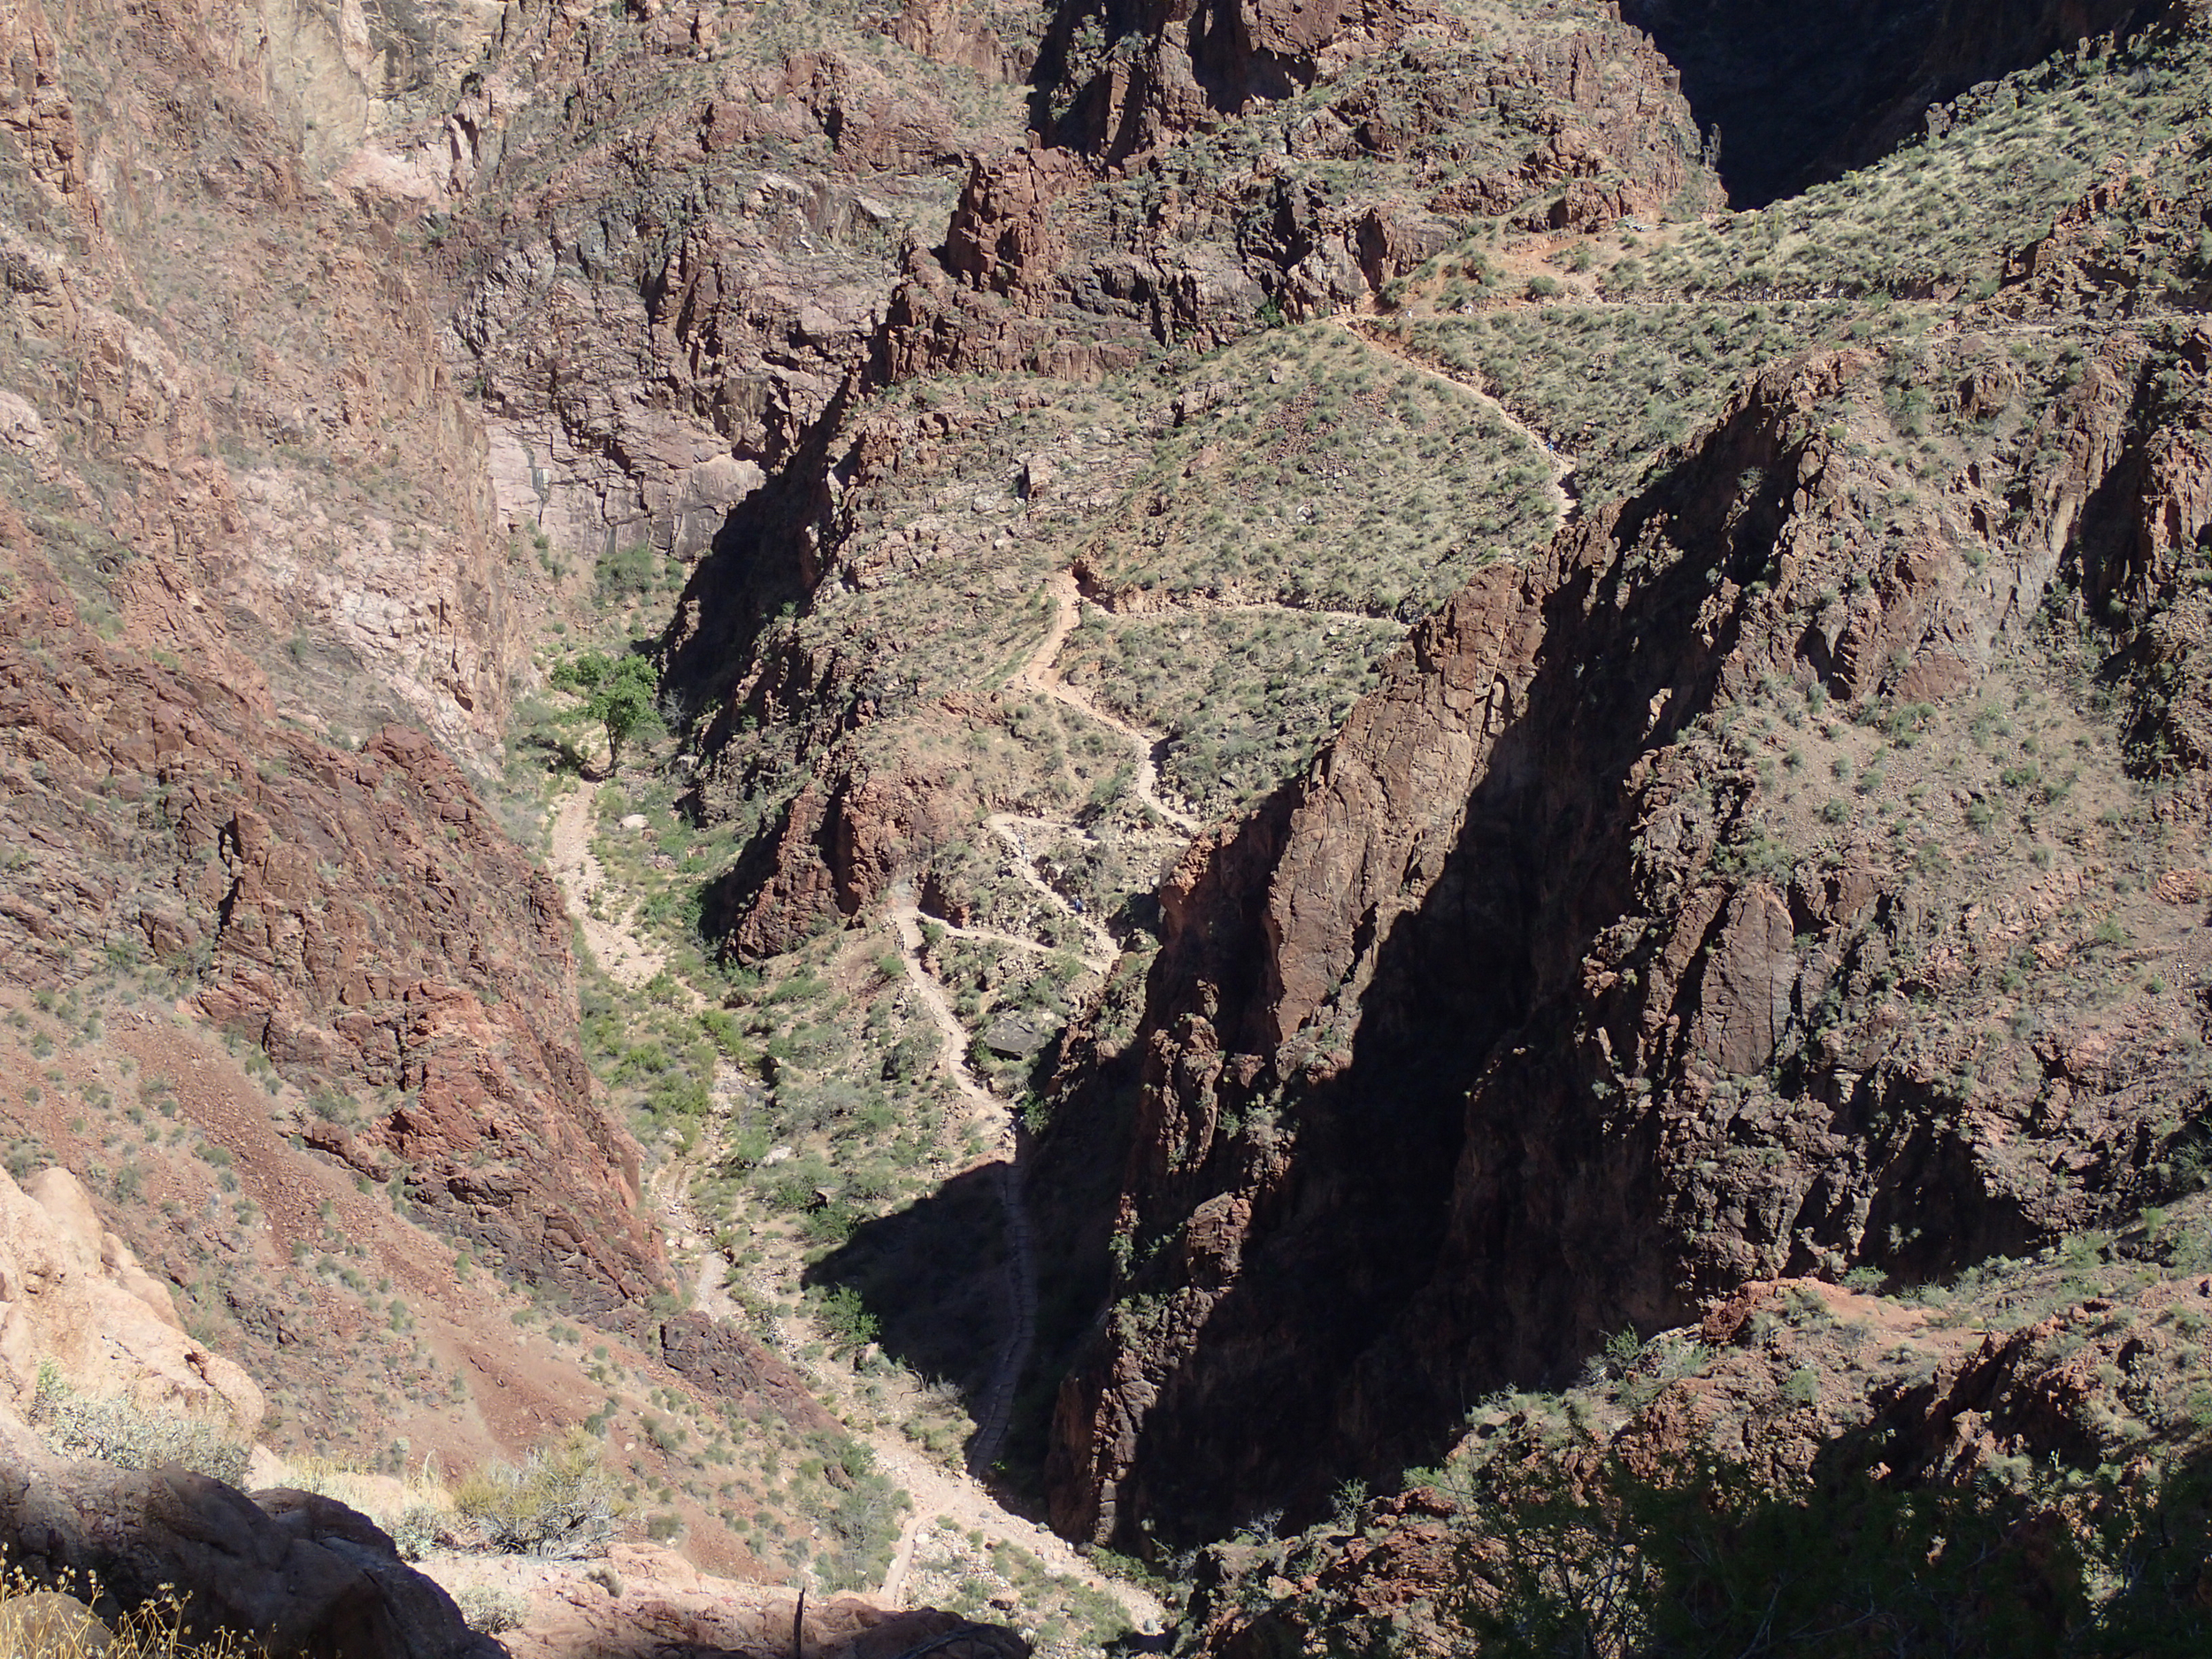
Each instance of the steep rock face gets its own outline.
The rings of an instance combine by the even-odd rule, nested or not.
[[[2090,36],[2136,24],[2178,7],[2142,0],[1855,0],[1810,12],[1739,0],[1625,0],[1623,17],[1649,33],[1682,71],[1684,86],[1702,129],[1717,136],[1718,166],[1735,205],[1754,207],[1869,162],[1943,118],[1932,106]]]
[[[1313,85],[1325,72],[1394,42],[1414,20],[1409,7],[1330,0],[1311,5],[1265,0],[1254,5],[1074,5],[1064,8],[1044,43],[1037,73],[1056,142],[1118,161],[1263,100],[1280,99]]]
[[[718,818],[757,787],[758,766],[730,751],[738,721],[791,734],[788,771],[809,774],[741,867],[718,887],[710,921],[741,956],[773,954],[836,917],[856,915],[975,812],[972,803],[872,753],[858,732],[898,708],[884,664],[898,641],[853,637],[794,653],[767,618],[828,580],[866,588],[882,576],[846,554],[856,495],[927,471],[940,434],[873,409],[867,393],[939,374],[1019,374],[1087,383],[1138,368],[1168,342],[1198,350],[1240,336],[1271,310],[1297,319],[1372,304],[1384,287],[1459,237],[1471,215],[1509,215],[1532,227],[1584,228],[1712,198],[1672,70],[1644,36],[1597,6],[1539,23],[1517,16],[1493,35],[1414,12],[1313,11],[1256,24],[1259,62],[1303,53],[1296,76],[1251,69],[1233,105],[1248,115],[1210,150],[1215,116],[1194,106],[1146,106],[1139,154],[1096,145],[1064,120],[1043,146],[974,157],[939,246],[910,245],[864,373],[769,486],[730,517],[666,639],[671,679],[688,702],[722,705],[701,733],[700,810]],[[1148,16],[1107,19],[1125,39],[1168,63],[1189,46],[1185,20]],[[1092,82],[1049,42],[1037,73],[1048,100]],[[1348,195],[1340,170],[1361,165],[1372,187]],[[1381,50],[1418,19],[1422,38]],[[1309,80],[1315,100],[1281,101]],[[1071,12],[1055,27],[1088,28]]]
[[[392,727],[348,753],[276,726],[266,689],[211,640],[199,672],[137,657],[83,628],[74,602],[42,568],[13,518],[0,521],[11,590],[0,619],[0,752],[12,780],[4,812],[16,856],[0,897],[0,957],[21,983],[60,985],[90,961],[160,964],[186,979],[208,1018],[249,1038],[300,1081],[396,1098],[362,1137],[320,1120],[311,1133],[368,1174],[403,1177],[416,1199],[536,1281],[570,1280],[579,1302],[603,1310],[655,1287],[658,1240],[637,1213],[637,1147],[597,1103],[573,1034],[574,987],[567,918],[551,882],[511,845],[458,769],[419,733]]]
[[[728,512],[799,453],[870,360],[904,244],[941,227],[964,154],[1005,143],[1011,93],[986,97],[979,125],[921,74],[904,83],[849,47],[830,44],[768,58],[764,41],[719,46],[710,18],[685,31],[673,13],[646,21],[633,49],[617,50],[603,20],[533,8],[501,42],[487,77],[486,135],[456,227],[453,352],[481,377],[502,521],[585,562],[637,546],[690,562],[708,550]],[[961,28],[949,11],[916,24],[918,51]]]
[[[327,136],[338,131],[287,76],[321,48],[270,46],[266,28],[323,27],[311,12],[246,19],[220,6],[180,5],[132,14],[124,25],[72,12],[58,28],[34,2],[0,16],[0,48],[24,68],[5,122],[27,164],[6,195],[8,341],[0,377],[26,410],[4,450],[20,464],[15,491],[37,527],[58,513],[107,549],[167,548],[173,590],[144,618],[151,628],[179,610],[234,611],[233,644],[265,662],[288,648],[302,711],[346,719],[406,715],[460,749],[480,750],[496,737],[525,647],[484,481],[482,438],[438,364],[434,319],[417,281],[382,252],[349,199],[317,188],[317,163],[300,150],[300,121]],[[296,311],[267,315],[264,285],[284,285],[301,298]],[[334,35],[326,62],[350,79]],[[175,626],[167,645],[189,646],[191,628]]]
[[[1647,493],[1567,531],[1542,560],[1486,572],[1417,635],[1305,780],[1194,849],[1162,892],[1166,939],[1149,989],[1118,1219],[1117,1304],[1087,1360],[1062,1386],[1048,1472],[1056,1524],[1076,1536],[1217,1535],[1273,1502],[1317,1501],[1328,1473],[1425,1455],[1469,1392],[1562,1375],[1611,1329],[1671,1325],[1747,1278],[1870,1261],[1903,1273],[1935,1270],[2070,1224],[2139,1188],[2180,1120],[2152,1129],[2138,1077],[2171,1069],[2186,1092],[2195,1031],[2053,1033],[2048,1071],[2017,1038],[1918,1024],[1895,983],[1926,999],[1968,984],[1972,955],[2019,949],[2009,916],[1979,920],[1862,828],[1828,834],[1818,858],[1796,855],[1780,787],[1729,733],[1773,691],[1924,718],[1973,692],[2031,620],[2065,557],[2093,594],[2125,567],[2091,525],[2186,522],[2197,487],[2128,457],[2191,454],[2190,422],[2142,401],[2188,358],[2131,335],[2117,339],[2048,410],[2016,476],[1965,475],[1915,521],[1866,526],[1886,462],[1852,439],[1876,402],[1875,359],[1846,350],[1777,367]],[[1970,344],[1950,370],[1962,406],[1981,382]]]

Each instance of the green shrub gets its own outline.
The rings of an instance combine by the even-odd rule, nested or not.
[[[455,1602],[471,1629],[490,1636],[518,1627],[529,1612],[528,1598],[503,1586],[470,1584],[453,1593]]]
[[[230,1425],[180,1410],[150,1415],[119,1396],[88,1397],[76,1393],[50,1363],[41,1366],[30,1415],[32,1425],[56,1454],[129,1468],[151,1469],[173,1463],[234,1486],[244,1481],[251,1448]]]
[[[418,1561],[437,1545],[449,1518],[449,1513],[431,1505],[420,1504],[409,1507],[395,1518],[387,1529],[403,1561]]]
[[[2032,1547],[2008,1508],[1983,1491],[1892,1491],[1858,1476],[1796,1493],[1771,1493],[1744,1471],[1709,1462],[1678,1477],[1647,1482],[1614,1463],[1571,1498],[1563,1490],[1525,1491],[1491,1507],[1467,1537],[1465,1587],[1443,1602],[1485,1655],[1790,1655],[1831,1659],[1880,1653],[2056,1654],[2056,1631],[2085,1622],[2077,1556]]]
[[[572,1559],[592,1554],[611,1535],[615,1505],[614,1491],[601,1468],[596,1444],[588,1433],[573,1432],[558,1447],[534,1451],[521,1466],[500,1463],[484,1465],[456,1484],[452,1494],[457,1513],[475,1525],[487,1548],[503,1552]]]

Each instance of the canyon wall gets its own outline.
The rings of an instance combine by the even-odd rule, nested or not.
[[[2194,1018],[2060,1017],[2045,1036],[1971,1014],[1976,970],[2032,941],[2054,963],[2082,949],[2037,927],[2055,909],[1981,893],[1932,847],[1900,861],[1878,823],[1808,814],[1747,732],[1809,703],[1874,721],[1900,706],[1931,722],[2007,686],[2069,549],[2092,596],[2198,534],[2202,472],[2147,462],[2193,446],[2194,407],[2146,407],[2148,388],[2202,354],[2200,339],[2169,359],[2117,342],[2039,419],[2045,445],[2007,480],[1978,468],[1901,529],[1864,518],[1884,459],[1876,358],[1847,349],[1777,365],[1645,493],[1571,527],[1540,560],[1486,573],[1422,627],[1303,782],[1193,849],[1162,891],[1165,933],[1135,1045],[1141,1069],[1119,1200],[1113,1308],[1059,1400],[1048,1476],[1056,1525],[1077,1537],[1216,1536],[1273,1504],[1317,1504],[1331,1479],[1432,1455],[1471,1398],[1502,1384],[1565,1379],[1611,1331],[1677,1325],[1743,1280],[1867,1263],[1907,1279],[1955,1268],[2141,1198],[2183,1123],[2156,1108],[2159,1087],[2196,1090]],[[1970,388],[1981,371],[1961,347],[1947,371]]]

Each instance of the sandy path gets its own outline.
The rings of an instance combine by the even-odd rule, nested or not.
[[[861,1432],[881,1467],[906,1489],[914,1504],[879,1598],[887,1607],[899,1607],[921,1531],[944,1517],[962,1529],[1011,1543],[1041,1558],[1050,1571],[1111,1595],[1139,1627],[1156,1632],[1166,1623],[1161,1605],[1141,1590],[1101,1573],[1057,1535],[1003,1509],[978,1479],[931,1463],[894,1431]],[[976,1082],[964,1065],[966,1039],[941,989],[918,965],[919,922],[909,893],[893,909],[907,971],[941,1032],[946,1064],[979,1123],[1002,1148],[1000,1189],[1007,1213],[1012,1328],[998,1354],[986,1396],[984,1423],[997,1422],[996,1440],[977,1461],[981,1467],[996,1460],[1016,1384],[1033,1343],[1036,1281],[1030,1226],[1016,1162],[1022,1149],[1005,1105]],[[626,985],[641,985],[666,966],[663,955],[630,928],[626,913],[617,923],[597,921],[586,910],[589,895],[602,887],[604,874],[588,849],[598,785],[586,781],[563,803],[555,818],[550,866],[601,966]],[[726,1287],[732,1263],[712,1241],[687,1198],[690,1162],[676,1158],[657,1170],[648,1186],[674,1251],[695,1257],[694,1286],[698,1309],[716,1318],[736,1320],[741,1312]],[[716,1091],[741,1087],[734,1077],[717,1072]],[[815,1333],[794,1329],[795,1348]]]
[[[1135,726],[1096,703],[1087,694],[1064,683],[1056,665],[1067,638],[1079,622],[1080,596],[1071,571],[1056,573],[1049,585],[1059,611],[1052,628],[1012,679],[1011,684],[1052,698],[1121,734],[1136,750],[1137,767],[1132,788],[1141,801],[1164,820],[1191,835],[1203,828],[1198,820],[1163,800],[1157,791],[1157,754],[1166,741],[1163,735]]]
[[[664,1164],[647,1181],[647,1197],[658,1205],[672,1253],[697,1254],[692,1275],[695,1307],[715,1319],[735,1323],[743,1320],[743,1311],[726,1289],[730,1263],[721,1252],[710,1244],[710,1236],[689,1202],[687,1190],[694,1161],[678,1158]]]
[[[1573,455],[1557,449],[1543,434],[1519,418],[1483,385],[1463,379],[1436,363],[1411,350],[1365,319],[1347,316],[1337,319],[1340,325],[1368,346],[1413,370],[1449,385],[1479,399],[1495,412],[1501,420],[1537,446],[1548,459],[1554,472],[1549,485],[1559,525],[1571,524],[1580,510],[1579,490],[1575,480],[1578,463]]]
[[[1022,1136],[1006,1104],[975,1079],[967,1063],[969,1035],[954,1013],[941,985],[925,970],[919,958],[925,941],[910,886],[902,883],[894,889],[890,911],[907,976],[940,1031],[941,1063],[970,1106],[972,1119],[996,1143],[1002,1155],[995,1168],[1007,1228],[1009,1329],[995,1359],[977,1417],[978,1429],[969,1452],[970,1468],[979,1475],[988,1471],[1002,1449],[1015,1389],[1033,1348],[1036,1305],[1036,1277],[1030,1226],[1022,1189]]]
[[[549,863],[595,961],[603,972],[627,989],[641,986],[664,966],[662,956],[641,941],[626,925],[626,916],[610,922],[591,914],[593,895],[609,894],[603,872],[590,847],[600,783],[584,780],[561,802],[553,820]]]
[[[1002,813],[991,815],[986,821],[987,826],[1005,843],[1012,856],[1017,876],[1055,909],[1079,924],[1089,941],[1089,949],[1082,955],[1086,965],[1099,972],[1110,968],[1120,951],[1118,943],[1100,926],[1043,879],[1028,850],[1021,828],[1024,823],[1047,822]],[[1032,949],[1041,949],[1030,941]]]

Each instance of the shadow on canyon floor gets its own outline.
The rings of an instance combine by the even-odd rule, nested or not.
[[[886,1355],[925,1379],[956,1386],[972,1410],[979,1407],[1006,1327],[1005,1227],[995,1164],[963,1171],[903,1210],[861,1224],[845,1242],[805,1272],[803,1282],[811,1288],[851,1291],[876,1323],[876,1340]]]

